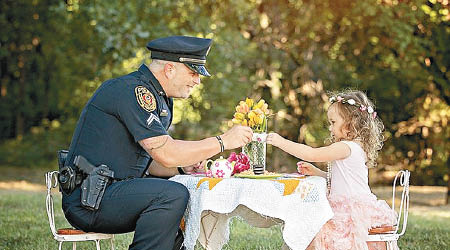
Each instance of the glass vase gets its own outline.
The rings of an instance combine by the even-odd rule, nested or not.
[[[242,149],[243,153],[247,155],[249,159],[251,168],[255,175],[265,174],[264,173],[266,169],[266,140],[267,134],[265,133],[253,133],[253,137],[251,142],[245,145]]]

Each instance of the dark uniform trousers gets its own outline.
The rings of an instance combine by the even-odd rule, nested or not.
[[[133,241],[129,248],[138,250],[153,249],[169,250],[173,248],[174,240],[189,199],[189,193],[185,186],[181,184],[163,179],[153,178],[134,178],[113,183],[107,187],[99,208],[97,211],[91,211],[84,208],[80,205],[80,188],[78,188],[68,196],[64,197],[63,208],[67,219],[73,226],[84,231],[90,232],[109,233],[125,233],[135,231]]]

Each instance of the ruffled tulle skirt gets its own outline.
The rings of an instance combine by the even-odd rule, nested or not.
[[[376,196],[372,194],[361,196],[351,196],[353,197],[335,195],[329,197],[330,204],[334,213],[334,217],[325,224],[312,242],[311,247],[316,250],[320,249],[335,250],[368,250],[377,250],[386,249],[385,243],[381,242],[366,242],[368,235],[368,229],[385,225],[394,225],[396,222],[396,215],[385,201],[377,200]]]

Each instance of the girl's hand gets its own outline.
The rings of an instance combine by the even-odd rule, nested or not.
[[[297,169],[298,173],[305,175],[316,176],[321,176],[321,170],[310,163],[302,161],[299,161],[297,164]]]
[[[266,143],[274,146],[279,147],[279,146],[281,142],[284,138],[279,135],[279,134],[272,132],[268,134],[266,139]]]

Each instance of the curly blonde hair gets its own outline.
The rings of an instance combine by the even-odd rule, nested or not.
[[[372,113],[375,108],[374,104],[369,100],[365,93],[355,90],[345,90],[338,92],[329,92],[328,94],[331,100],[338,100],[331,105],[337,105],[336,107],[339,114],[344,120],[344,126],[350,131],[343,140],[355,140],[360,142],[362,147],[366,154],[367,158],[366,166],[370,168],[377,166],[376,159],[379,151],[383,146],[384,137],[383,134],[384,126],[381,120],[376,115],[376,113]],[[332,135],[329,139],[333,142],[337,141]],[[371,113],[366,109],[371,106]],[[352,99],[355,101],[347,102]]]

